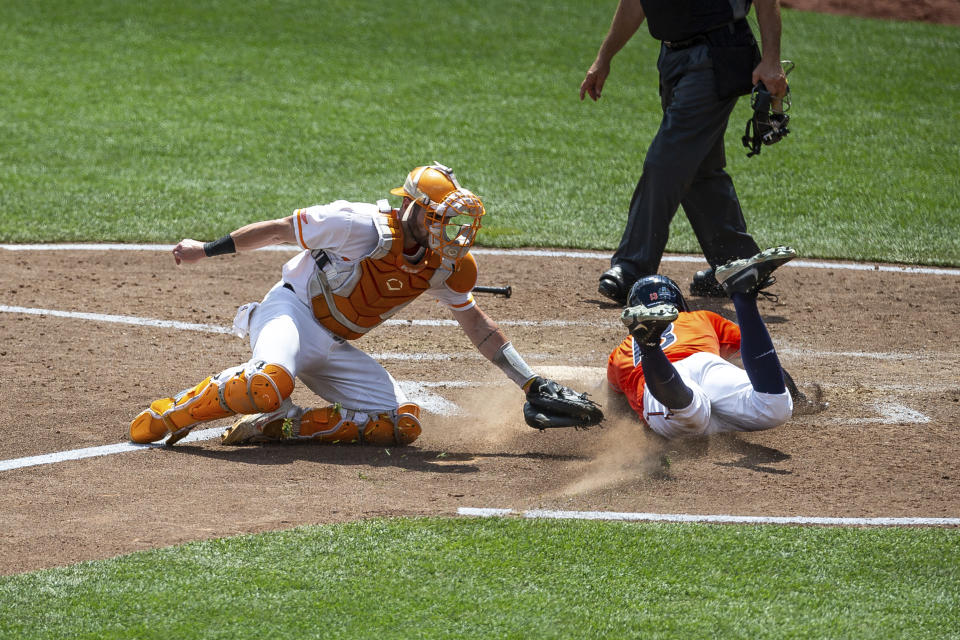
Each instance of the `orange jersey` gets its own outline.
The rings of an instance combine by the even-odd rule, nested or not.
[[[674,363],[698,352],[709,352],[726,359],[737,353],[740,347],[740,331],[737,325],[712,311],[681,312],[676,320],[665,329],[661,337],[661,347],[669,360]],[[631,406],[638,415],[643,416],[643,395],[645,386],[640,351],[635,345],[632,336],[628,335],[611,353],[608,360],[607,377],[609,383],[614,390],[625,394]]]

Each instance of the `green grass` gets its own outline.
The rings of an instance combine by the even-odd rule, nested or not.
[[[409,167],[436,159],[455,167],[464,183],[484,197],[490,213],[479,243],[500,246],[548,246],[607,249],[616,247],[645,150],[659,122],[654,41],[643,31],[619,54],[600,105],[578,101],[578,86],[611,20],[611,4],[568,0],[540,3],[424,0],[414,12],[405,4],[367,0],[285,1],[210,0],[153,3],[7,0],[0,35],[0,242],[64,241],[172,242],[186,235],[208,239],[252,220],[288,214],[293,208],[340,198],[374,201],[402,179]],[[749,111],[742,99],[727,134],[728,160],[752,231],[761,245],[792,243],[806,256],[960,265],[960,135],[951,119],[960,98],[960,31],[953,27],[834,17],[784,10],[784,56],[796,60],[792,135],[750,160],[738,141]],[[676,218],[668,251],[700,251],[683,214]]]
[[[450,165],[489,205],[480,244],[614,249],[645,152],[659,122],[654,42],[641,32],[617,58],[601,104],[578,101],[578,86],[609,24],[615,3],[427,0],[412,4],[367,0],[173,0],[157,3],[5,0],[0,31],[0,242],[173,242],[186,235],[209,240],[239,225],[338,198],[375,201],[416,165],[436,159]],[[0,638],[603,637],[960,638],[960,541],[955,530],[679,526],[482,520],[392,520],[363,522],[200,543],[0,579]],[[728,160],[752,231],[760,244],[791,243],[805,256],[960,266],[960,137],[953,119],[960,96],[960,32],[956,28],[815,15],[784,10],[784,56],[794,59],[792,135],[750,160],[738,141],[749,110],[742,99],[727,134]],[[681,213],[674,222],[668,251],[698,252],[698,245]]]
[[[960,536],[956,530],[891,528],[857,530],[840,528],[642,524],[539,521],[512,519],[391,519],[319,527],[196,543],[70,567],[0,578],[0,638],[307,638],[603,638],[626,637],[661,638],[947,638],[960,636],[960,575],[956,559]]]

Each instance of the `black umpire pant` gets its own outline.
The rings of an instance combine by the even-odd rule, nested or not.
[[[619,246],[611,260],[611,266],[620,266],[630,280],[657,273],[668,238],[670,223],[681,203],[708,262],[713,266],[759,253],[759,248],[746,229],[746,224],[732,180],[725,170],[724,136],[737,96],[720,100],[717,95],[709,45],[703,43],[676,50],[662,46],[658,63],[663,118],[660,127],[647,152],[641,177],[633,194],[626,226]]]

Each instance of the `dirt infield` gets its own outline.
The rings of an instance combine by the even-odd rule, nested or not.
[[[821,414],[800,416],[773,431],[667,444],[647,434],[633,416],[605,393],[603,367],[608,352],[621,339],[616,310],[593,293],[604,259],[478,255],[482,284],[513,286],[512,299],[480,296],[481,306],[498,320],[535,369],[590,391],[603,403],[609,417],[602,429],[540,433],[522,423],[520,392],[472,350],[456,326],[421,326],[414,321],[447,318],[444,311],[422,300],[403,314],[409,325],[383,327],[362,341],[362,348],[381,355],[388,369],[434,411],[425,416],[424,436],[407,449],[294,445],[229,448],[210,440],[0,471],[0,575],[56,566],[194,540],[378,516],[455,514],[458,507],[548,508],[696,514],[957,517],[960,513],[960,380],[960,278],[954,273],[939,275],[789,266],[780,271],[779,302],[760,304],[783,361],[802,386],[821,384],[830,408]],[[192,385],[205,376],[249,357],[245,343],[226,334],[109,322],[103,317],[78,318],[26,313],[18,308],[128,316],[219,326],[228,326],[237,303],[258,299],[276,279],[285,254],[258,252],[176,269],[168,255],[153,251],[0,251],[0,390],[0,461],[123,442],[129,420],[153,399]],[[783,0],[784,7],[867,16],[960,24],[957,0]],[[699,264],[666,261],[662,272],[685,283]],[[728,302],[693,298],[693,304],[734,318]],[[298,387],[294,399],[310,405],[309,393]]]
[[[782,0],[782,6],[795,9],[875,18],[920,21],[949,24],[960,24],[960,3],[954,0]]]
[[[609,413],[603,429],[539,433],[522,423],[520,392],[474,352],[457,326],[406,324],[380,328],[360,342],[368,352],[380,354],[389,370],[430,405],[423,436],[408,449],[298,445],[227,448],[212,440],[0,471],[1,573],[20,572],[204,538],[376,516],[454,514],[460,506],[752,515],[957,517],[960,513],[960,387],[955,368],[960,356],[960,276],[788,266],[780,272],[779,303],[760,303],[785,365],[803,385],[821,383],[831,407],[821,415],[799,416],[776,430],[666,446],[647,434],[633,417],[605,395],[603,368],[607,354],[620,339],[618,309],[597,299],[594,281],[607,262],[599,257],[526,257],[480,253],[481,284],[513,286],[513,298],[479,295],[481,306],[497,320],[535,367],[592,392]],[[0,251],[2,402],[0,409],[0,461],[122,442],[130,419],[153,399],[192,385],[205,376],[249,357],[245,342],[226,334],[14,312],[14,307],[148,318],[227,327],[238,303],[259,298],[275,280],[288,253],[256,252],[177,269],[168,254],[155,251]],[[433,302],[417,301],[404,314],[404,320],[449,319]],[[669,261],[662,271],[684,283],[700,264]],[[729,302],[694,298],[692,303],[734,318]],[[294,399],[309,404],[311,394],[298,387]],[[462,415],[443,415],[455,404]]]

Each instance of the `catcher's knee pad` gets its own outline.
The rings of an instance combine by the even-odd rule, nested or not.
[[[292,376],[282,366],[258,361],[226,370],[205,379],[193,388],[186,389],[172,398],[164,398],[155,401],[132,421],[130,428],[130,438],[133,442],[144,443],[155,442],[165,437],[167,433],[178,434],[200,422],[227,417],[236,413],[258,413],[275,411],[292,392],[294,384]]]
[[[278,409],[285,398],[290,396],[294,387],[293,378],[287,370],[280,365],[267,363],[263,361],[256,361],[243,366],[227,370],[215,376],[214,380],[219,386],[222,405],[235,413],[247,414],[272,412]]]

